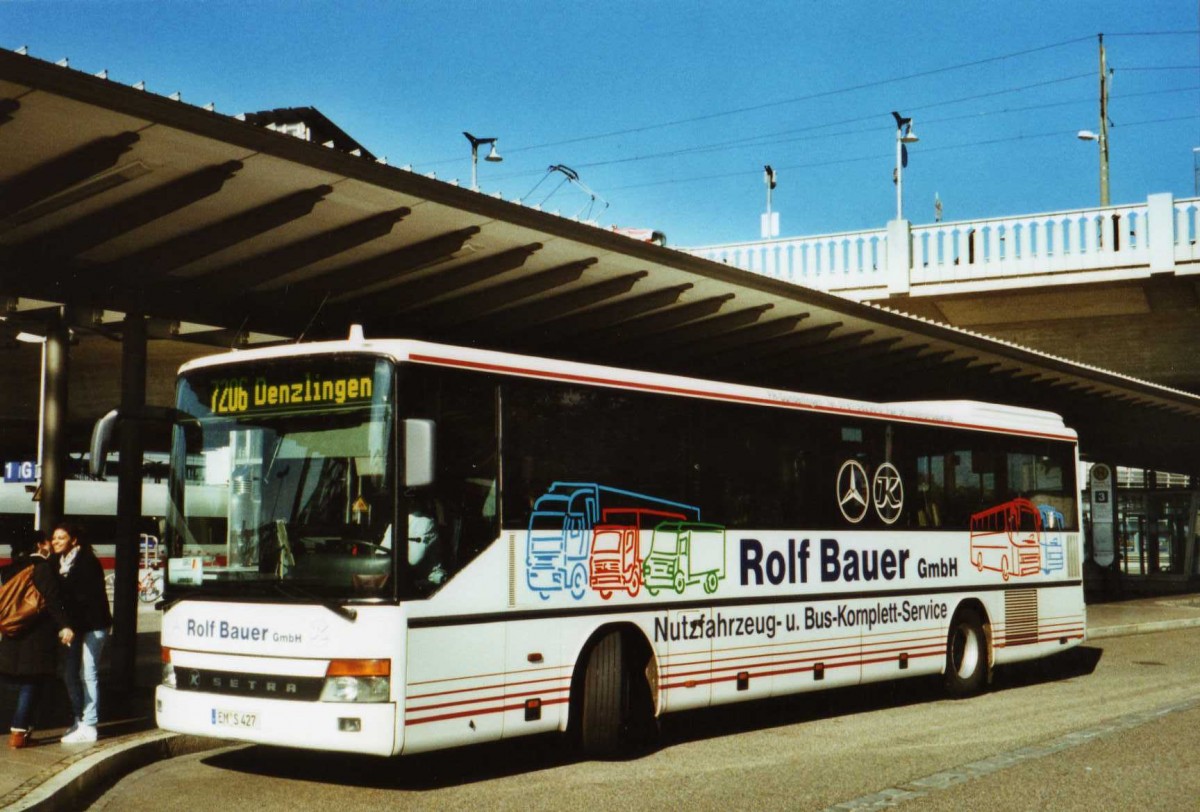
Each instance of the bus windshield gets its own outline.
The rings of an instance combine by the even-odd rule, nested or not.
[[[392,595],[395,516],[392,449],[392,366],[377,357],[330,355],[296,359],[276,359],[196,371],[182,377],[178,386],[178,409],[190,417],[175,428],[168,510],[168,590],[301,601],[383,597]]]

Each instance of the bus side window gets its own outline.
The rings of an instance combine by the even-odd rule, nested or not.
[[[412,366],[405,370],[402,399],[406,417],[432,420],[438,429],[435,479],[431,486],[415,489],[404,496],[411,513],[415,510],[437,535],[438,555],[443,582],[449,580],[497,538],[495,499],[497,470],[496,425],[496,383],[490,376],[450,370]],[[417,582],[432,567],[413,567],[411,573],[419,595],[428,587]]]

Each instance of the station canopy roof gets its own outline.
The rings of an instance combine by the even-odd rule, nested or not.
[[[368,336],[409,337],[874,400],[988,400],[1057,411],[1079,432],[1085,458],[1196,473],[1200,398],[968,332],[743,271],[376,161],[272,131],[237,118],[23,55],[0,52],[0,300],[6,332],[39,329],[48,312],[65,309],[80,334],[118,332],[125,312],[147,316],[151,335],[225,347],[346,335],[350,323],[362,323]]]

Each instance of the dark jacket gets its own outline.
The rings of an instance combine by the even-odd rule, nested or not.
[[[34,566],[33,583],[46,601],[46,610],[42,612],[32,626],[16,636],[0,638],[0,674],[19,677],[49,677],[55,674],[59,644],[57,631],[70,626],[68,615],[62,602],[59,579],[55,567],[40,557],[27,556],[16,559],[1,572],[0,582],[5,582],[26,567]]]
[[[70,626],[77,633],[89,631],[110,629],[112,622],[102,565],[88,546],[80,544],[76,557],[68,574],[60,579],[63,603],[71,621]],[[49,560],[56,573],[60,568],[60,556],[55,554]]]

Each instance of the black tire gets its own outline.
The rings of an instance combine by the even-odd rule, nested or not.
[[[591,651],[583,677],[580,713],[580,746],[585,755],[592,758],[611,758],[643,749],[652,743],[657,727],[654,719],[649,687],[638,663],[641,658],[636,653],[636,647],[628,644],[619,632],[613,631],[605,635]]]
[[[963,606],[956,612],[948,633],[944,682],[947,692],[954,697],[966,697],[980,693],[986,685],[988,669],[988,645],[981,617],[975,609]]]

